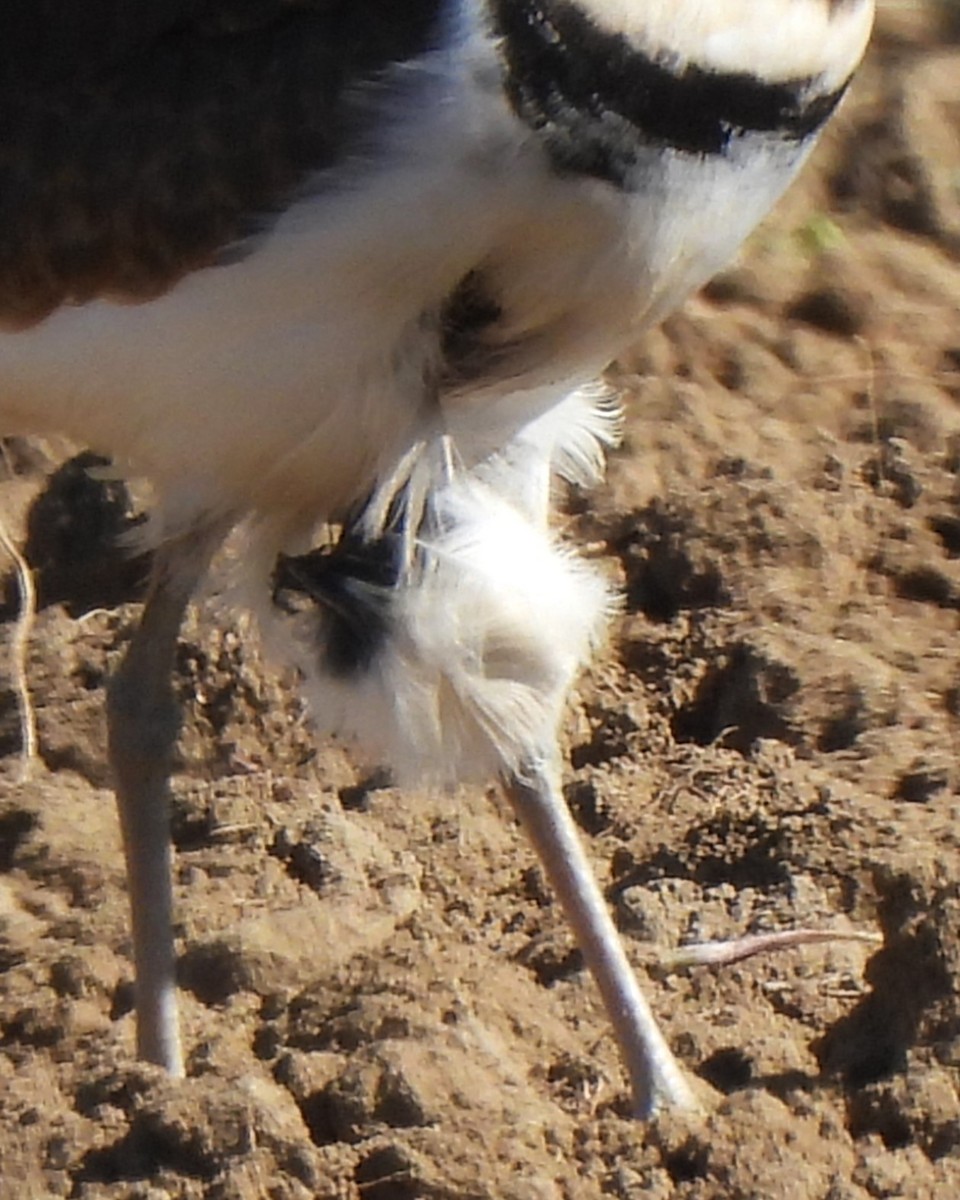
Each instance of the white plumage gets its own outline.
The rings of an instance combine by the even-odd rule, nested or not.
[[[552,747],[571,684],[603,636],[613,601],[601,577],[555,540],[546,526],[552,471],[582,483],[597,481],[602,462],[602,447],[614,441],[618,425],[607,394],[584,389],[529,426],[501,452],[481,462],[471,473],[451,464],[447,481],[430,480],[431,531],[417,537],[417,562],[398,589],[392,620],[396,625],[374,667],[359,679],[337,679],[318,664],[311,627],[304,632],[299,660],[307,665],[307,690],[320,728],[348,737],[372,760],[389,762],[399,782],[449,784],[521,774],[533,747]]]

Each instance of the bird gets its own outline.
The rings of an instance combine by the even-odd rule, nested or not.
[[[615,1032],[638,1117],[698,1103],[641,993],[563,799],[558,729],[572,684],[602,638],[615,602],[607,585],[550,528],[554,480],[596,480],[620,426],[617,399],[599,380],[606,366],[728,260],[798,172],[860,63],[872,26],[873,0],[307,0],[157,0],[146,7],[115,0],[43,0],[0,12],[0,434],[65,434],[153,484],[158,501],[141,538],[153,548],[152,576],[138,629],[107,690],[108,750],[123,840],[131,915],[138,1056],[184,1074],[177,1013],[167,781],[179,723],[170,677],[183,612],[227,537],[241,538],[236,594],[302,671],[318,725],[387,760],[401,782],[499,781],[533,844],[595,978]]]

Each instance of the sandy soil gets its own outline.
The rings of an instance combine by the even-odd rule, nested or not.
[[[954,749],[960,710],[960,28],[956,8],[887,7],[870,63],[810,172],[737,264],[621,364],[631,401],[627,443],[597,494],[568,497],[565,525],[625,588],[626,610],[570,713],[568,797],[655,1010],[706,1102],[702,1121],[663,1117],[644,1127],[628,1119],[624,1079],[592,983],[504,803],[493,794],[400,794],[312,738],[294,688],[262,668],[247,632],[199,615],[185,631],[177,677],[187,716],[175,789],[176,873],[189,1080],[175,1084],[132,1060],[131,973],[119,842],[104,763],[103,684],[134,628],[136,571],[99,546],[94,566],[79,534],[123,523],[123,496],[62,479],[31,517],[31,550],[44,594],[28,655],[41,741],[32,781],[18,785],[18,731],[9,673],[15,594],[8,588],[0,656],[0,1198],[320,1200],[855,1200],[960,1196],[960,775]],[[720,970],[670,968],[669,950],[688,940],[803,925],[882,935],[882,944],[841,941]],[[32,464],[43,448],[10,446],[18,473],[0,485],[3,519],[16,533],[44,486]],[[85,512],[83,531],[64,524],[68,507]]]

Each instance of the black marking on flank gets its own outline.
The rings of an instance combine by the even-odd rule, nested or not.
[[[505,353],[505,348],[494,344],[491,335],[503,316],[503,310],[490,289],[489,282],[480,270],[473,270],[465,276],[443,304],[440,314],[440,348],[444,382],[455,384],[477,380],[490,374],[491,366]]]
[[[494,0],[493,9],[506,69],[506,92],[517,115],[533,128],[543,132],[557,168],[595,176],[624,187],[642,146],[660,144],[697,157],[724,156],[735,137],[752,134],[778,134],[784,141],[802,142],[820,128],[841,98],[846,85],[828,94],[817,92],[814,78],[771,83],[748,73],[719,73],[690,63],[679,67],[665,58],[653,59],[631,44],[624,36],[603,31],[575,4],[565,0]]]
[[[305,597],[315,605],[320,627],[318,640],[322,667],[337,679],[360,676],[370,669],[391,634],[391,608],[401,573],[403,541],[399,533],[388,531],[374,539],[365,538],[356,524],[347,525],[335,545],[315,549],[302,556],[279,555],[273,577],[273,601],[286,612],[297,611],[296,595]]]

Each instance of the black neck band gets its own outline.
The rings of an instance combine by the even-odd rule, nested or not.
[[[778,134],[784,141],[803,142],[821,126],[841,98],[844,87],[827,95],[813,93],[811,79],[769,83],[749,73],[720,73],[689,64],[675,69],[635,48],[623,35],[604,32],[572,0],[491,0],[497,32],[502,38],[508,97],[517,115],[533,128],[543,131],[558,167],[598,176],[622,186],[640,147],[654,143],[697,157],[723,156],[736,138],[751,134]]]

